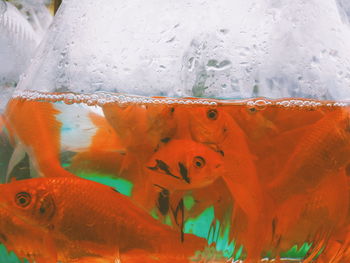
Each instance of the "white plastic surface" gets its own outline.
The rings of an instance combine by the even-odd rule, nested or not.
[[[49,92],[67,92],[90,93],[98,91],[116,92],[148,96],[157,95],[183,97],[190,96],[217,98],[244,98],[262,96],[273,98],[286,97],[300,97],[324,99],[350,99],[350,26],[344,19],[344,11],[336,1],[332,0],[234,0],[127,0],[65,0],[38,55],[18,88]]]

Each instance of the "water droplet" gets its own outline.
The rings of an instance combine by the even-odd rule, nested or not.
[[[7,5],[6,2],[5,2],[2,0],[0,0],[0,20],[4,14],[5,13],[7,9]]]
[[[229,33],[229,29],[227,29],[224,28],[219,30],[222,34],[226,35],[225,34]]]
[[[225,70],[231,67],[231,62],[228,60],[224,60],[220,62],[214,59],[210,60],[209,60],[206,67],[207,70],[213,70],[218,71]]]
[[[176,38],[174,35],[173,37],[166,41],[166,43],[169,43],[173,42]]]

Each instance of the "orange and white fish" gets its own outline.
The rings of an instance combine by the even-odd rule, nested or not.
[[[72,159],[72,163],[70,167],[71,171],[97,172],[118,176],[120,171],[125,154],[125,150],[120,138],[115,131],[103,116],[91,111],[88,115],[96,129],[96,133],[92,136],[90,144],[86,150],[77,153]]]
[[[12,99],[8,104],[4,114],[5,124],[15,149],[9,165],[8,177],[13,168],[24,156],[25,152],[29,153],[36,168],[41,176],[51,176],[55,175],[68,176],[72,175],[69,172],[62,168],[59,157],[60,149],[60,140],[62,123],[55,118],[60,112],[51,104],[47,102],[33,101],[28,101],[17,99]]]
[[[4,216],[5,220],[11,220],[7,217],[16,218],[42,232],[47,233],[47,243],[50,248],[52,260],[45,263],[68,262],[113,262],[124,257],[128,258],[134,253],[163,257],[167,256],[182,259],[174,262],[189,262],[196,251],[205,248],[207,244],[206,240],[186,233],[183,242],[180,239],[179,233],[168,226],[162,224],[133,203],[126,197],[117,192],[113,188],[94,182],[76,177],[52,177],[29,179],[0,185],[0,215]],[[9,233],[17,227],[14,223],[9,227],[2,228],[0,233],[10,239]],[[30,247],[32,236],[25,236],[21,233],[23,240],[27,240]],[[40,255],[45,251],[33,251],[32,256]],[[156,259],[149,258],[149,262],[160,262]],[[32,250],[39,249],[35,245]]]
[[[240,127],[229,114],[225,111],[224,107],[197,107],[189,112],[190,118],[190,128],[193,139],[198,142],[206,144],[222,154],[225,168],[225,172],[222,176],[230,191],[235,203],[241,208],[235,211],[243,211],[247,217],[247,227],[246,234],[242,242],[247,250],[247,262],[258,260],[267,237],[271,226],[268,209],[271,201],[268,196],[264,193],[262,186],[257,174],[254,158],[248,146],[246,136]],[[232,221],[236,215],[233,213]]]

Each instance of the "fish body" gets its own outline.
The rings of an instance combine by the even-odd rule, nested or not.
[[[187,190],[204,187],[211,184],[222,174],[224,169],[222,156],[206,145],[189,140],[171,140],[157,151],[150,159],[147,164],[152,182],[160,185],[171,191],[178,190]]]
[[[26,259],[30,262],[36,262],[40,263],[51,262],[56,262],[56,256],[55,251],[52,251],[52,247],[50,247],[50,242],[48,238],[47,231],[28,224],[24,221],[10,213],[8,210],[0,209],[0,242],[5,245],[8,251],[12,251],[21,259]]]
[[[269,197],[264,194],[262,186],[258,178],[253,156],[248,146],[246,136],[243,131],[230,115],[222,108],[199,107],[190,112],[190,128],[193,139],[198,142],[206,144],[222,154],[225,168],[225,172],[221,175],[230,191],[233,201],[240,207],[236,210],[239,214],[243,210],[247,219],[247,228],[243,236],[241,241],[247,250],[248,257],[247,262],[260,259],[262,248],[271,226],[268,209],[271,209]],[[232,221],[235,220],[236,213],[232,213]]]
[[[333,246],[332,242],[345,242],[344,238],[344,234],[339,235],[347,225],[349,201],[349,193],[347,187],[347,178],[344,168],[339,170],[328,173],[316,188],[310,191],[294,195],[287,200],[276,210],[274,238],[276,242],[273,247],[283,251],[296,244],[301,246],[305,241],[313,244],[314,249],[317,245],[326,241],[330,238],[330,242],[329,247]],[[332,249],[325,248],[323,252],[328,256]]]
[[[163,145],[156,151],[145,165],[145,173],[148,177],[142,188],[136,187],[133,191],[133,198],[142,205],[145,209],[150,210],[156,205],[159,209],[164,216],[170,209],[175,210],[180,205],[181,206],[182,199],[186,192],[191,190],[204,188],[212,184],[223,172],[223,165],[222,156],[206,145],[189,140],[173,139]],[[148,196],[148,198],[143,197]]]
[[[104,115],[109,124],[113,127],[116,133],[123,143],[126,153],[121,166],[120,173],[121,176],[135,183],[135,187],[143,187],[143,182],[147,180],[147,174],[145,174],[143,168],[148,160],[163,142],[170,139],[176,131],[176,122],[173,116],[174,108],[167,105],[153,105],[149,104],[145,105],[122,105],[115,103],[102,105]]]
[[[122,255],[127,255],[135,250],[163,255],[176,253],[182,256],[184,260],[191,256],[197,250],[203,249],[206,245],[206,241],[190,234],[185,235],[184,242],[180,241],[179,233],[175,231],[169,226],[163,225],[149,215],[143,210],[135,205],[126,197],[107,186],[76,177],[55,177],[50,178],[37,178],[14,182],[0,186],[1,195],[0,200],[0,211],[6,211],[12,216],[17,218],[41,231],[47,232],[50,241],[53,245],[57,254],[57,261],[68,262],[74,262],[82,258],[94,258],[98,260],[105,259],[107,263],[117,259]],[[6,235],[7,227],[0,232]],[[27,236],[29,243],[32,237]]]
[[[86,150],[79,152],[73,157],[72,162],[70,169],[74,171],[90,171],[94,172],[98,171],[103,173],[117,176],[121,168],[122,163],[125,155],[125,150],[120,138],[104,117],[100,115],[93,112],[90,112],[88,115],[96,129],[96,133],[92,136],[90,144]]]
[[[276,176],[268,185],[269,191],[277,202],[282,202],[292,195],[297,194],[312,189],[317,186],[320,181],[331,171],[337,171],[346,165],[349,159],[348,157],[350,150],[349,116],[348,112],[342,109],[336,109],[325,114],[325,116],[313,124],[309,126],[308,130],[300,139],[294,150],[283,167]]]
[[[53,104],[46,102],[22,100],[18,99],[12,99],[8,104],[4,115],[6,127],[9,132],[11,141],[15,148],[23,147],[26,152],[32,157],[32,161],[35,165],[38,171],[41,176],[50,176],[55,175],[68,176],[72,175],[69,172],[62,168],[59,157],[60,149],[60,139],[62,123],[55,118],[59,111],[55,109]],[[15,150],[13,158],[15,161],[24,152],[21,150],[17,151]]]

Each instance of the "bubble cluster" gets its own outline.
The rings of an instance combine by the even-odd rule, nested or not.
[[[83,103],[89,106],[102,106],[108,104],[115,104],[115,103],[123,105],[132,104],[153,104],[176,105],[183,105],[214,106],[226,104],[237,105],[245,105],[250,108],[253,108],[257,110],[264,110],[270,106],[274,106],[288,108],[293,108],[297,107],[302,108],[313,108],[322,106],[335,107],[342,107],[349,106],[350,102],[346,101],[324,101],[300,99],[282,99],[275,100],[264,98],[258,98],[242,100],[229,100],[209,99],[187,98],[152,97],[139,96],[115,93],[99,92],[90,94],[64,93],[50,93],[27,90],[23,91],[17,91],[13,94],[13,98],[27,100],[51,102],[63,102],[68,105],[79,103]]]
[[[115,104],[113,103],[122,104],[166,104],[170,105],[174,104],[191,105],[203,105],[214,106],[219,104],[219,101],[215,100],[204,99],[182,98],[151,97],[135,96],[128,95],[122,94],[117,94],[101,92],[90,94],[62,93],[49,93],[27,90],[23,91],[17,91],[13,94],[13,98],[16,99],[51,102],[63,102],[69,105],[76,103],[83,103],[89,106],[102,106],[108,104]]]

